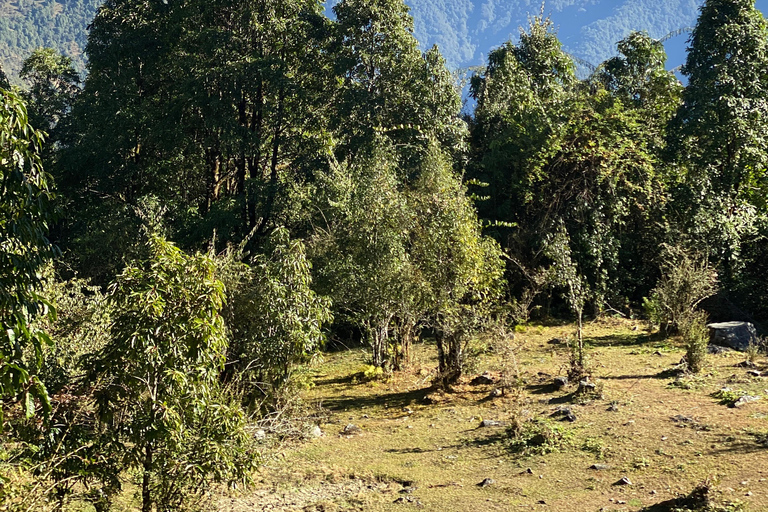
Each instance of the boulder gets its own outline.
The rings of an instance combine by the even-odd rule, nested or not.
[[[746,322],[739,322],[734,321],[730,322],[714,323],[706,325],[709,330],[711,343],[730,347],[740,351],[746,351],[751,343],[757,342],[757,333],[753,324]]]

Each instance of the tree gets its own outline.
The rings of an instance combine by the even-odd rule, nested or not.
[[[707,252],[719,268],[724,291],[733,291],[750,279],[749,274],[759,261],[743,256],[744,247],[763,247],[767,210],[765,198],[768,187],[768,152],[766,148],[768,128],[768,99],[765,94],[765,85],[768,80],[768,25],[751,0],[708,0],[701,8],[697,24],[691,36],[688,56],[682,71],[689,80],[683,94],[683,101],[670,127],[670,144],[675,161],[682,169],[680,183],[675,189],[675,206],[673,219],[688,240],[687,245],[702,252]]]
[[[403,308],[418,301],[418,288],[415,284],[413,267],[408,250],[411,219],[391,143],[382,136],[374,146],[350,164],[333,164],[331,173],[323,179],[328,181],[316,203],[321,214],[311,244],[319,291],[332,299],[338,317],[346,318],[359,327],[372,350],[372,364],[382,368],[391,362],[391,323],[404,312]]]
[[[2,66],[0,66],[0,89],[6,89],[6,90],[10,89],[10,85],[7,78],[2,68]]]
[[[648,131],[647,137],[653,141],[651,145],[658,152],[663,148],[666,126],[680,105],[683,88],[672,72],[666,70],[665,65],[667,57],[662,42],[651,38],[644,32],[633,32],[618,43],[619,55],[609,59],[600,66],[592,78],[602,84],[607,90],[624,104],[626,108],[639,110]]]
[[[340,160],[365,149],[377,134],[383,134],[392,139],[402,159],[401,165],[405,168],[415,169],[430,137],[446,142],[456,142],[463,132],[463,125],[458,118],[461,103],[444,60],[435,46],[424,55],[418,50],[418,42],[413,35],[413,21],[408,12],[408,8],[402,0],[344,0],[334,6],[336,17],[336,35],[334,47],[336,75],[343,80],[338,99],[337,123],[343,141],[336,150]]]
[[[69,113],[79,90],[80,79],[72,64],[71,58],[58,54],[53,48],[38,48],[24,61],[19,77],[27,80],[30,86],[27,95],[27,102],[31,107],[34,124],[42,129],[46,130],[56,141],[56,128],[62,118]]]
[[[103,442],[104,450],[118,450],[125,466],[116,470],[135,469],[141,474],[142,511],[171,511],[204,494],[210,482],[232,481],[243,477],[253,462],[245,451],[244,417],[240,408],[227,404],[218,388],[219,375],[223,368],[227,344],[224,320],[221,315],[225,297],[223,284],[215,278],[215,264],[205,256],[187,256],[169,242],[152,235],[149,241],[150,261],[128,266],[110,287],[109,294],[113,310],[112,341],[91,358],[89,380],[96,385],[95,399],[97,416],[113,439]]]
[[[57,251],[46,236],[54,216],[51,178],[43,169],[40,157],[44,136],[29,124],[26,106],[16,93],[0,88],[0,328],[0,396],[4,399],[20,396],[26,415],[34,415],[35,407],[34,398],[38,398],[46,411],[50,407],[45,389],[35,374],[41,363],[43,345],[51,343],[50,338],[41,330],[32,325],[33,320],[42,315],[55,313],[41,293],[40,273],[42,267]],[[31,360],[28,355],[28,348],[32,350]]]
[[[682,160],[690,165],[689,171],[699,179],[711,182],[713,191],[747,198],[759,204],[763,204],[768,154],[765,150],[768,121],[768,100],[764,93],[764,85],[768,79],[768,27],[762,15],[754,6],[754,0],[707,0],[701,8],[696,26],[691,36],[688,56],[681,72],[689,79],[683,94],[683,101],[673,125],[677,142],[676,148]]]
[[[425,316],[435,329],[438,352],[440,381],[446,384],[454,383],[461,375],[466,361],[466,347],[471,338],[487,326],[502,295],[503,262],[500,247],[493,239],[482,235],[480,222],[464,187],[446,155],[433,143],[422,165],[421,173],[409,193],[414,222],[410,239],[412,258],[418,276],[423,283]]]
[[[331,321],[330,301],[317,295],[310,287],[313,283],[310,263],[307,258],[304,243],[299,240],[292,240],[284,227],[272,232],[267,253],[257,255],[247,264],[239,262],[243,256],[233,249],[216,260],[220,275],[227,288],[228,300],[225,315],[231,340],[228,349],[228,363],[226,375],[239,386],[247,407],[263,405],[266,409],[275,405],[296,367],[305,362],[322,347],[325,337],[322,329],[325,323]]]

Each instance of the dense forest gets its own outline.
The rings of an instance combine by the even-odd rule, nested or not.
[[[635,31],[588,78],[580,80],[548,17],[535,16],[520,37],[490,52],[486,65],[469,80],[475,111],[461,115],[460,87],[437,46],[421,52],[403,0],[341,0],[330,19],[314,0],[152,2],[109,0],[99,9],[89,34],[87,74],[83,82],[71,59],[48,47],[32,51],[19,70],[26,87],[11,87],[0,73],[0,284],[0,393],[3,434],[0,497],[8,510],[62,509],[77,501],[103,512],[130,480],[145,512],[198,506],[218,483],[247,482],[256,463],[247,426],[281,407],[303,382],[302,370],[322,348],[357,342],[370,348],[370,377],[407,369],[414,342],[432,339],[439,367],[432,385],[451,389],[472,356],[467,343],[478,336],[511,331],[537,317],[575,320],[569,375],[577,381],[589,375],[581,329],[585,319],[608,316],[641,317],[684,340],[690,373],[702,369],[709,320],[768,320],[767,262],[768,110],[768,25],[751,0],[706,0],[690,38],[683,85],[666,69],[662,42]]]

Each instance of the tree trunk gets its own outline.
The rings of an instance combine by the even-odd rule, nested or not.
[[[143,466],[142,493],[142,512],[152,512],[152,504],[150,482],[153,463],[153,453],[151,443],[147,443],[145,446],[145,457]]]

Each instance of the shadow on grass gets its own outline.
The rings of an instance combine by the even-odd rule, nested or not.
[[[614,334],[610,335],[584,338],[584,343],[589,346],[596,347],[607,347],[614,346],[625,347],[638,346],[650,343],[664,340],[665,338],[656,334],[638,333],[636,334]]]
[[[407,406],[425,403],[426,396],[434,391],[435,387],[429,387],[402,392],[380,393],[374,395],[356,396],[342,396],[330,398],[326,398],[323,402],[323,406],[327,409],[334,411],[352,410],[373,407],[403,408]]]
[[[620,375],[615,375],[601,376],[600,379],[607,380],[623,380],[646,379],[671,379],[677,377],[684,373],[680,369],[672,368],[668,368],[654,374],[642,374]]]

